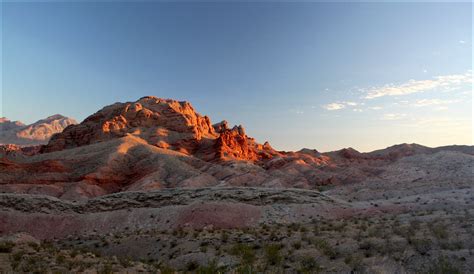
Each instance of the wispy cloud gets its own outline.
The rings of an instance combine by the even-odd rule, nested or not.
[[[329,103],[331,104],[324,105],[323,108],[327,109],[325,110],[331,110],[329,111],[344,109],[346,107],[345,104],[339,103]]]
[[[417,107],[422,107],[436,105],[443,105],[459,102],[459,100],[450,100],[432,99],[421,99],[412,104],[412,106]]]
[[[439,76],[433,78],[429,80],[410,80],[407,82],[400,84],[388,84],[383,86],[370,88],[363,91],[366,93],[365,98],[368,99],[372,99],[385,96],[397,96],[410,94],[423,92],[435,89],[447,90],[451,90],[459,87],[464,84],[473,83],[472,73],[473,72],[469,71],[463,74],[458,74]]]
[[[467,43],[463,40],[459,40],[460,45],[461,44],[464,44]]]
[[[379,106],[375,106],[373,107],[369,107],[369,109],[374,110],[380,110],[383,108]]]
[[[388,114],[384,114],[381,119],[382,120],[399,120],[404,118],[408,115],[400,113],[390,113]]]
[[[333,110],[338,110],[343,109],[347,107],[354,107],[359,105],[363,105],[363,104],[351,101],[343,101],[341,102],[336,102],[324,105],[323,106],[324,109],[332,111]],[[358,110],[353,110],[356,111]]]
[[[359,104],[355,102],[354,102],[342,102],[345,104],[349,106],[355,106]]]

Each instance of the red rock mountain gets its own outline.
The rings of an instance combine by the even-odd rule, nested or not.
[[[63,131],[68,125],[77,124],[76,120],[57,114],[28,125],[26,125],[18,121],[11,121],[4,117],[0,119],[0,144],[12,144],[25,146],[26,145],[31,145],[46,144],[52,135]]]
[[[82,123],[67,128],[62,132],[53,136],[48,144],[43,148],[41,152],[50,152],[92,144],[130,135],[141,138],[149,144],[157,147],[176,151],[208,160],[223,160],[230,159],[256,161],[279,154],[268,145],[262,146],[246,135],[242,125],[229,129],[225,120],[213,126],[208,116],[202,116],[196,112],[190,103],[148,96],[142,98],[135,102],[117,103],[106,107],[85,119]]]

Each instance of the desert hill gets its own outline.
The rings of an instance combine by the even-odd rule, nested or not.
[[[56,114],[40,120],[29,125],[26,125],[19,121],[11,121],[4,117],[0,118],[0,144],[11,144],[25,146],[44,144],[47,143],[53,134],[61,132],[68,126],[77,123],[74,119],[62,116],[63,115]]]

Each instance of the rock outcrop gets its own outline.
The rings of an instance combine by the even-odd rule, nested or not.
[[[43,152],[51,152],[91,144],[125,136],[129,134],[140,138],[157,147],[179,151],[189,154],[195,150],[200,140],[204,138],[214,139],[218,137],[213,128],[208,117],[199,115],[189,103],[153,97],[144,97],[135,102],[119,103],[108,106],[87,118],[79,125],[71,126],[60,134],[55,135],[47,145],[43,148]]]

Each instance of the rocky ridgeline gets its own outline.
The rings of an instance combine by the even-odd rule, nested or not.
[[[472,146],[454,146],[431,148],[415,144],[402,144],[364,154],[351,148],[325,153],[321,153],[313,149],[305,149],[295,152],[275,151],[268,142],[261,144],[247,134],[242,126],[229,127],[226,120],[212,125],[210,118],[197,113],[191,103],[148,96],[134,102],[116,103],[105,107],[76,125],[69,125],[61,132],[54,135],[47,145],[39,147],[25,147],[17,145],[5,145],[0,147],[0,192],[15,193],[44,194],[68,200],[80,200],[118,192],[135,191],[149,191],[169,188],[236,187],[254,187],[320,189],[334,186],[367,184],[372,185],[384,179],[390,185],[403,181],[414,185],[435,182],[441,184],[453,181],[464,185],[472,181],[472,167],[474,151]],[[62,117],[53,116],[38,123],[44,125],[48,120],[58,132],[67,122],[61,123]],[[13,130],[24,125],[4,120],[1,127]]]

